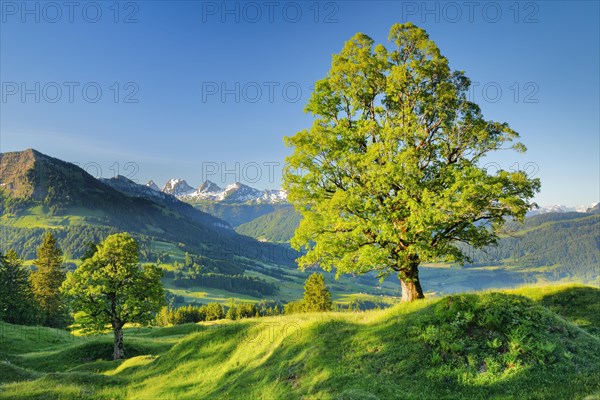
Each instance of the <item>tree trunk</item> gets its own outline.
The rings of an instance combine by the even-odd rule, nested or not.
[[[415,300],[424,298],[423,292],[420,283],[418,275],[418,263],[400,272],[399,278],[401,285],[402,297],[401,302],[411,302]]]
[[[113,359],[116,360],[124,358],[125,354],[124,354],[123,331],[121,323],[113,326],[114,338],[114,348]]]

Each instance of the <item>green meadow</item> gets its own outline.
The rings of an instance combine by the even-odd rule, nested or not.
[[[112,339],[111,335],[78,336],[54,329],[0,324],[0,398],[13,399],[387,399],[395,398],[408,399],[591,399],[600,397],[600,289],[581,285],[533,286],[496,292],[488,291],[446,296],[437,296],[376,311],[312,313],[231,321],[219,321],[160,328],[128,327],[125,331],[126,360],[111,361]]]

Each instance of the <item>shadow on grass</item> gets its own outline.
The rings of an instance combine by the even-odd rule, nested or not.
[[[600,338],[600,289],[592,287],[585,287],[569,287],[562,291],[544,296],[541,301],[542,305],[595,336]]]
[[[81,365],[77,372],[51,373],[36,381],[11,384],[7,393],[12,395],[30,392],[43,393],[43,388],[57,387],[66,394],[62,398],[77,398],[65,393],[83,393],[95,398],[260,399],[449,399],[581,399],[600,392],[600,340],[584,332],[528,298],[512,294],[489,293],[485,294],[465,294],[429,300],[372,313],[342,313],[306,314],[239,321],[209,326],[205,325],[185,326],[162,331],[140,330],[132,333],[127,343],[128,356],[160,354],[158,358],[137,364],[130,359],[131,366],[117,371],[118,362],[102,361],[112,350],[110,337],[103,337],[91,343],[80,343],[59,351],[30,356],[30,362],[39,364],[37,370],[53,371],[52,365]],[[546,296],[540,302],[569,319],[587,319],[597,303],[597,292],[578,287]],[[166,332],[185,336],[175,344],[167,339]],[[113,366],[112,376],[94,374],[92,365],[105,372]],[[586,307],[585,311],[568,309]],[[88,362],[84,357],[101,361]]]

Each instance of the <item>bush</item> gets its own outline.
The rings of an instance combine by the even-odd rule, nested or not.
[[[431,365],[450,366],[464,370],[464,379],[482,379],[481,374],[485,373],[491,378],[525,369],[537,364],[544,366],[555,364],[560,358],[565,356],[565,349],[561,349],[563,338],[573,335],[567,325],[557,326],[555,316],[529,299],[521,296],[493,293],[482,295],[467,294],[450,296],[441,300],[433,306],[433,312],[426,314],[420,321],[419,326],[414,327],[416,336],[424,343],[426,351],[430,352],[429,361]],[[551,326],[557,331],[551,332],[543,328]]]
[[[299,300],[297,301],[293,301],[288,303],[284,305],[283,313],[287,315],[297,313],[304,312],[305,310],[304,300]]]

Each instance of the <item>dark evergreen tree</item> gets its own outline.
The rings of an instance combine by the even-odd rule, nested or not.
[[[0,319],[13,324],[31,324],[36,322],[37,318],[37,308],[33,296],[29,279],[29,271],[23,267],[21,258],[20,260],[15,251],[11,250],[5,255],[0,254]]]
[[[304,294],[303,305],[304,311],[327,311],[331,310],[332,306],[331,294],[325,284],[324,275],[317,273],[313,273],[308,278],[304,287]]]
[[[70,322],[68,311],[62,294],[60,290],[62,284],[65,279],[66,274],[63,264],[63,254],[61,250],[58,246],[55,237],[49,232],[44,235],[42,242],[37,251],[37,259],[34,264],[37,269],[30,274],[30,281],[35,299],[38,304],[40,312],[40,321],[43,325],[58,328],[65,328]]]

